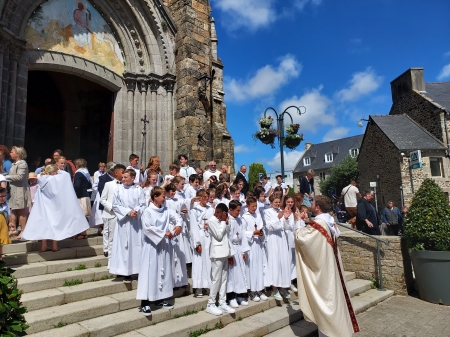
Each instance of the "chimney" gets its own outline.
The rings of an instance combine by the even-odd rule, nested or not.
[[[306,142],[305,145],[305,151],[307,151],[312,145],[312,143],[310,142]]]
[[[392,100],[394,104],[404,95],[414,90],[421,91],[425,91],[425,84],[424,79],[423,68],[410,68],[405,72],[391,82],[391,86]]]

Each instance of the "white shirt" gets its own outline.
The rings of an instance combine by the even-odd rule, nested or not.
[[[180,176],[184,177],[186,180],[186,184],[188,184],[189,180],[189,176],[196,173],[195,169],[189,166],[185,166],[187,167],[180,167]]]
[[[344,195],[344,202],[346,207],[357,207],[357,194],[359,194],[359,191],[357,187],[352,185],[343,188],[343,189],[341,194]]]
[[[276,186],[280,186],[283,190],[283,195],[287,193],[286,190],[288,188],[286,184],[282,182],[283,183],[276,183]]]
[[[262,184],[263,189],[264,187],[265,193],[265,194],[263,195],[268,196],[268,194],[272,188],[272,185],[270,181],[266,181],[268,182],[266,184]]]
[[[128,166],[127,169],[134,169],[136,173],[136,178],[135,176],[134,183],[136,184],[140,183],[141,176],[141,172],[139,167],[136,167]]]
[[[203,173],[203,181],[205,182],[213,175],[214,175],[218,178],[216,179],[219,180],[219,177],[221,172],[217,170],[216,169],[213,173],[211,170],[208,170]]]

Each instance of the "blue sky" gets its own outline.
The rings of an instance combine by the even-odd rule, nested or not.
[[[411,67],[424,67],[425,82],[450,81],[450,1],[445,0],[425,1],[366,0],[362,1],[300,0],[211,0],[219,40],[218,53],[225,65],[224,74],[228,128],[235,142],[235,165],[257,162],[263,163],[269,173],[279,169],[279,148],[273,149],[259,142],[255,143],[250,136],[258,130],[257,121],[267,107],[272,107],[281,113],[288,105],[301,105],[306,107],[306,115],[293,115],[295,122],[300,123],[305,139],[295,151],[286,150],[285,169],[292,169],[304,149],[305,142],[317,143],[364,133],[364,128],[357,128],[358,119],[377,114],[388,114],[391,106],[390,82]]]

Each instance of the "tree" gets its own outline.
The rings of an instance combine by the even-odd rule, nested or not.
[[[356,180],[358,174],[358,170],[356,158],[350,157],[352,156],[348,156],[343,159],[341,163],[333,165],[331,169],[331,174],[325,179],[320,182],[320,190],[323,195],[328,195],[330,190],[336,190],[336,194],[339,195],[343,188],[349,184],[351,180]]]
[[[263,165],[259,163],[252,163],[249,167],[249,172],[248,176],[249,184],[249,190],[252,190],[253,184],[254,182],[259,181],[259,174],[261,173],[265,175],[266,173],[266,171]]]

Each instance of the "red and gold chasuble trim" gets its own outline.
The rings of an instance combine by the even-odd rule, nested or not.
[[[322,226],[312,220],[309,224],[310,225],[321,233],[322,236],[324,236],[328,243],[332,246],[335,258],[336,263],[338,268],[340,279],[342,287],[345,297],[348,311],[353,325],[353,329],[355,333],[360,331],[356,318],[348,292],[346,288],[339,260],[337,248],[337,240],[333,240],[333,239],[326,230]]]

